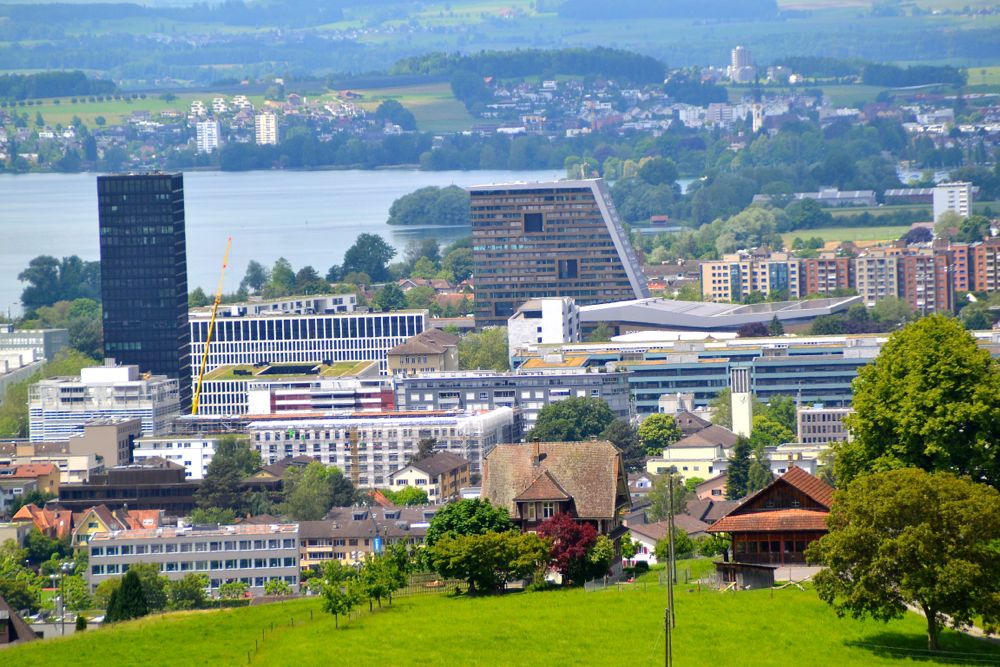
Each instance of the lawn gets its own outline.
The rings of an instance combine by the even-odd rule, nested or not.
[[[251,608],[174,614],[4,650],[5,667],[60,665],[243,665],[249,663],[265,665],[328,665],[333,660],[349,665],[659,665],[663,659],[664,588],[652,584],[656,574],[634,585],[588,593],[579,589],[478,598],[421,596],[396,600],[392,608],[365,610],[338,631],[331,616],[321,613],[319,599],[309,599]],[[946,657],[927,659],[923,620],[914,614],[888,624],[839,618],[809,590],[788,589],[727,593],[681,584],[676,591],[677,621],[674,637],[674,657],[680,665],[839,665],[960,664],[972,657],[983,664],[1000,660],[1000,647],[947,631],[941,638]]]
[[[222,97],[232,100],[233,94],[193,93],[176,94],[176,99],[169,101],[161,99],[158,95],[150,94],[145,99],[100,101],[91,102],[85,101],[72,104],[70,97],[60,98],[57,105],[53,99],[38,100],[34,106],[16,107],[17,112],[28,114],[30,123],[34,124],[35,114],[40,112],[47,125],[53,127],[58,123],[69,127],[74,116],[78,116],[90,128],[96,127],[96,117],[100,116],[104,117],[108,125],[118,125],[134,111],[147,111],[154,115],[167,110],[171,110],[186,114],[192,101],[200,100],[210,107],[213,97]],[[263,96],[248,96],[249,100],[257,107],[263,102]]]
[[[466,130],[471,128],[473,120],[466,110],[463,104],[454,97],[447,82],[373,89],[353,89],[364,97],[357,103],[364,110],[374,111],[383,100],[395,99],[414,114],[419,130],[431,132],[450,132]]]
[[[805,240],[812,237],[818,237],[826,241],[867,241],[896,240],[911,228],[908,226],[880,226],[876,227],[839,227],[827,228],[799,229],[784,233],[782,237],[788,248],[795,237],[799,237]]]

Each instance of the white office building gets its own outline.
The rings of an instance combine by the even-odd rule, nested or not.
[[[254,118],[255,132],[255,137],[257,145],[276,145],[278,142],[278,136],[276,114],[269,112],[258,113]]]
[[[507,321],[509,355],[513,356],[515,349],[532,344],[547,343],[571,343],[580,341],[580,309],[571,297],[553,297],[529,300],[520,306],[516,312]]]
[[[308,456],[329,465],[336,465],[360,488],[379,488],[388,485],[390,474],[405,466],[416,452],[419,440],[433,438],[437,449],[462,456],[470,462],[470,473],[479,474],[484,456],[498,444],[513,442],[515,433],[514,411],[509,406],[485,412],[475,413],[440,411],[420,415],[394,412],[300,417],[283,416],[252,421],[244,427],[265,466],[289,457]]]
[[[140,420],[143,435],[155,435],[167,432],[171,421],[180,411],[178,381],[164,376],[140,376],[137,366],[106,366],[81,369],[80,378],[60,377],[43,380],[29,387],[29,437],[32,442],[61,441],[82,433],[86,424],[93,421],[119,418]]]
[[[206,367],[208,371],[227,365],[279,364],[286,363],[330,363],[352,361],[378,361],[381,374],[387,372],[387,351],[426,329],[428,313],[425,309],[382,313],[359,313],[308,315],[272,315],[220,316],[216,321]],[[191,337],[191,369],[199,369],[205,352],[210,319],[209,311],[192,311],[189,318]]]
[[[947,211],[952,211],[965,218],[971,214],[971,204],[973,196],[972,184],[968,182],[939,183],[933,190],[933,212],[935,222],[939,220],[940,216]]]
[[[204,478],[209,464],[214,456],[217,436],[197,436],[193,437],[177,436],[166,436],[164,437],[145,437],[137,439],[134,444],[133,456],[135,463],[141,463],[148,459],[156,457],[184,466],[186,478],[192,480],[200,480]]]
[[[198,153],[211,153],[217,150],[219,146],[219,136],[220,132],[219,123],[214,120],[196,122],[196,144]]]

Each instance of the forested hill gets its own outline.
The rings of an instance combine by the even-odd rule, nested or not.
[[[89,79],[81,70],[71,72],[44,72],[26,75],[13,74],[0,76],[0,99],[19,100],[52,97],[105,94],[115,92],[118,88],[112,81]]]
[[[619,0],[615,3],[604,0],[566,0],[558,9],[559,15],[564,18],[588,20],[647,18],[699,18],[718,19],[722,17],[729,19],[762,19],[774,17],[778,12],[777,0],[715,0],[711,3],[700,0]]]
[[[662,82],[667,68],[663,62],[651,57],[623,50],[601,47],[545,50],[541,49],[521,49],[510,51],[484,51],[469,55],[436,53],[407,58],[396,63],[392,70],[392,74],[453,75],[460,73],[470,73],[484,77],[488,76],[503,78],[551,75],[599,76],[614,79],[625,84],[648,84]]]

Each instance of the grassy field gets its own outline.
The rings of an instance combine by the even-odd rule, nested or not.
[[[60,98],[58,104],[52,99],[39,100],[34,106],[17,107],[17,112],[28,114],[30,123],[34,122],[35,114],[40,112],[48,125],[53,127],[58,123],[67,126],[71,124],[74,116],[78,116],[87,126],[94,127],[98,116],[103,116],[108,125],[118,125],[134,111],[147,111],[154,115],[164,111],[171,110],[186,114],[192,101],[200,100],[210,107],[212,98],[221,96],[231,101],[232,95],[226,95],[207,93],[184,93],[176,95],[176,99],[166,101],[155,95],[149,95],[144,99],[103,101],[93,102],[85,101],[72,104],[70,97]],[[263,103],[263,96],[247,96],[256,107]]]
[[[331,616],[321,613],[319,599],[309,599],[251,608],[175,614],[133,622],[64,639],[47,640],[3,651],[4,667],[63,665],[246,665],[328,665],[334,660],[345,665],[628,665],[662,665],[665,589],[642,583],[588,593],[580,589],[479,598],[407,597],[371,614],[365,610],[338,631]],[[981,663],[1000,662],[1000,647],[946,631],[942,637],[943,657],[927,657],[923,620],[913,614],[888,624],[839,618],[810,591],[790,589],[727,593],[682,584],[676,591],[677,621],[674,637],[675,660],[681,665],[838,665],[965,664],[971,657]]]
[[[818,237],[826,241],[867,241],[896,240],[909,230],[909,226],[881,226],[877,227],[856,227],[800,229],[781,234],[787,248],[790,246],[795,237],[799,237],[804,240],[813,237]]]
[[[357,105],[367,110],[373,110],[384,100],[395,99],[414,114],[419,130],[433,132],[450,132],[466,130],[471,128],[473,120],[464,107],[453,95],[447,82],[386,88],[353,90],[364,96]]]

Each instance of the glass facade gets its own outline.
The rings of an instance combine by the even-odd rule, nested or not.
[[[191,373],[189,347],[184,201],[182,174],[157,174],[98,176],[98,192],[104,337],[104,354],[120,363],[138,365],[140,371],[166,375],[178,380],[182,409],[191,405]]]

